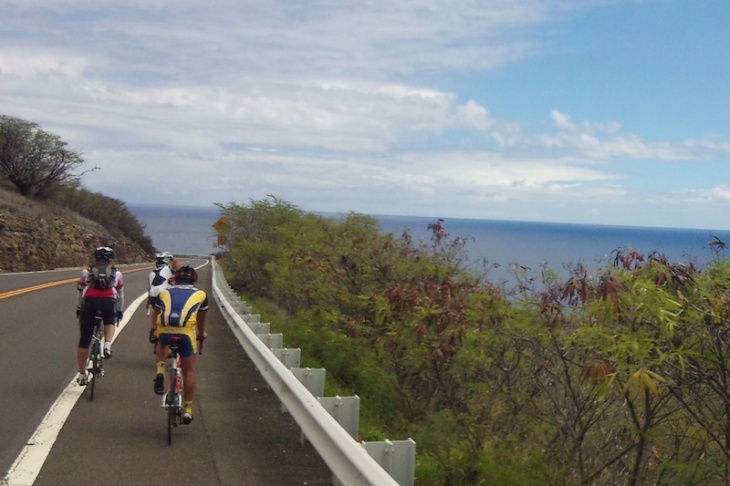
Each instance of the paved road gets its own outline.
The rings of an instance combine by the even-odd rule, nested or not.
[[[236,341],[212,299],[208,323],[209,338],[197,364],[197,392],[192,425],[176,427],[172,446],[167,446],[165,413],[159,406],[159,397],[153,393],[154,359],[151,346],[147,341],[148,321],[143,304],[132,316],[114,343],[114,358],[106,363],[107,374],[98,384],[94,400],[90,402],[87,389],[74,407],[36,480],[35,485],[79,484],[98,481],[106,485],[157,484],[168,482],[202,485],[322,485],[331,483],[331,472],[308,443],[301,444],[299,428],[289,415],[281,414],[279,401],[262,379]],[[49,407],[74,374],[74,349],[77,333],[73,320],[72,284],[0,300],[0,330],[4,335],[0,364],[6,376],[1,377],[3,390],[15,390],[11,397],[5,393],[0,398],[4,413],[0,417],[0,437],[11,437],[0,445],[0,465],[4,473]],[[146,271],[125,271],[127,303],[144,292]],[[200,270],[201,288],[210,292],[210,268],[209,264]],[[6,291],[11,287],[0,277],[0,290]],[[67,276],[59,273],[48,280],[57,280]],[[44,337],[43,329],[53,329],[52,333]]]

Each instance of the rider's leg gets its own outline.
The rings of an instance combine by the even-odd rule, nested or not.
[[[183,421],[184,424],[191,424],[193,417],[192,406],[195,389],[195,375],[194,371],[195,357],[194,353],[191,357],[185,358],[181,358],[181,364],[184,381],[183,385],[184,389],[184,398]]]
[[[169,354],[169,346],[163,346],[158,343],[156,347],[156,369],[158,374],[163,373],[164,375],[166,361]]]
[[[195,363],[195,354],[191,357],[187,358],[181,358],[181,363],[184,382],[184,400],[186,404],[192,404],[196,386],[195,381],[194,365]]]
[[[154,334],[155,336],[159,335],[158,327],[159,321],[159,317],[161,313],[160,309],[154,306],[151,315],[151,323],[150,334]],[[159,344],[155,343],[153,349],[153,354],[157,352],[158,345]]]
[[[93,311],[85,308],[82,312],[79,321],[79,340],[77,346],[77,361],[79,373],[79,377],[86,377],[86,365],[89,353],[89,348],[92,338],[94,323],[94,316]]]
[[[105,341],[111,343],[114,337],[116,329],[116,325],[113,323],[110,324],[108,323],[104,325],[104,333]]]
[[[79,347],[77,350],[77,357],[78,369],[80,374],[84,374],[86,371],[86,363],[88,359],[89,351],[89,347],[83,348]]]
[[[150,326],[151,328],[155,328],[157,324],[160,313],[161,312],[159,308],[153,305],[152,304],[150,314],[149,312],[150,318]]]
[[[108,359],[111,357],[111,345],[115,334],[116,326],[113,322],[112,324],[104,324],[104,340],[105,338],[104,347],[104,357]]]
[[[104,324],[104,358],[112,358],[111,347],[115,333],[117,315],[116,310],[116,304],[114,300],[110,299],[97,299],[98,303],[96,304],[101,312]]]
[[[156,356],[156,371],[154,389],[155,393],[159,395],[164,394],[164,377],[166,361],[169,353],[169,347],[161,345],[158,341],[155,348]]]

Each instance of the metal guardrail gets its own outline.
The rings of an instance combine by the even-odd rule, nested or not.
[[[384,469],[383,464],[392,463],[395,442],[387,441],[388,447],[382,451],[373,451],[373,444],[359,443],[352,437],[293,373],[259,337],[239,315],[236,308],[241,308],[241,302],[228,284],[215,258],[211,258],[213,279],[212,286],[215,297],[234,334],[263,377],[282,403],[282,407],[290,413],[301,429],[303,435],[314,447],[331,470],[338,483],[350,486],[386,486],[400,484]],[[415,443],[409,438],[400,450],[406,454],[406,471],[399,474],[407,479],[399,485],[413,484],[413,470],[415,466]]]

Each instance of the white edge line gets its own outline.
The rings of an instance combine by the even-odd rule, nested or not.
[[[4,486],[29,486],[33,484],[70,413],[85,389],[77,385],[74,377],[51,407],[48,412],[19,455],[0,484]],[[129,321],[129,316],[134,313],[138,306],[147,299],[147,293],[144,293],[129,306],[115,333],[115,339]]]

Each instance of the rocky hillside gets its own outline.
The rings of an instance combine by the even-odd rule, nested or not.
[[[98,224],[63,208],[28,199],[7,190],[0,189],[0,272],[13,272],[46,270],[58,268],[80,267],[90,264],[94,248],[100,246],[109,246],[115,249],[117,263],[150,262],[153,256],[148,254],[135,243],[125,237],[113,236]]]

